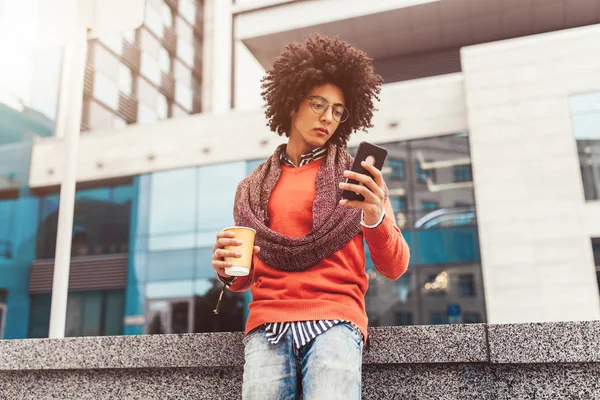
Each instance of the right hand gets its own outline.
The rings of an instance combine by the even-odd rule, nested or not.
[[[241,257],[241,253],[237,251],[225,250],[224,247],[229,246],[238,246],[242,244],[242,240],[234,239],[234,232],[228,231],[222,231],[216,234],[217,241],[213,249],[212,266],[218,275],[227,278],[231,276],[225,273],[224,269],[232,266],[232,263],[225,261],[223,257],[232,257],[239,258]],[[260,246],[254,246],[254,256],[260,252]]]

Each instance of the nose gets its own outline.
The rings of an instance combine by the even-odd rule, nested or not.
[[[321,120],[330,124],[333,118],[333,107],[329,106],[321,116]]]

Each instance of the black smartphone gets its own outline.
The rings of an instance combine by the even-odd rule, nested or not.
[[[378,170],[382,169],[388,151],[384,148],[367,142],[360,142],[351,170],[358,173],[367,175],[373,178],[373,175],[361,166],[361,162],[369,160]],[[365,197],[360,194],[347,190],[342,190],[342,198],[349,200],[354,200],[363,201]],[[353,179],[347,179],[345,183],[356,184],[362,184]],[[372,156],[372,160],[368,158]]]

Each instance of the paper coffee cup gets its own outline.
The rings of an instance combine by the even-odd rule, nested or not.
[[[226,250],[236,251],[241,253],[242,257],[238,258],[234,257],[225,257],[225,261],[232,263],[232,267],[225,267],[225,273],[232,276],[248,276],[252,264],[254,243],[256,231],[252,228],[237,226],[233,227],[229,227],[222,230],[234,232],[234,239],[241,240],[243,245],[237,246],[224,246]]]

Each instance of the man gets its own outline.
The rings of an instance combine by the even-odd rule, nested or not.
[[[398,279],[406,270],[409,260],[409,249],[395,221],[381,172],[367,163],[362,164],[375,178],[351,172],[352,159],[345,149],[350,133],[372,127],[373,99],[378,99],[382,78],[373,72],[372,61],[365,53],[338,39],[318,36],[307,40],[305,44],[289,44],[262,81],[270,129],[289,138],[287,144],[278,147],[273,155],[240,184],[236,193],[234,215],[236,225],[250,227],[257,231],[253,267],[248,277],[229,277],[223,269],[231,265],[222,258],[240,256],[223,247],[239,245],[230,232],[219,232],[215,246],[212,264],[219,277],[231,291],[251,290],[252,296],[246,328],[243,399],[298,399],[302,393],[304,399],[359,399],[361,395],[362,348],[367,335],[367,317],[363,300],[369,283],[365,271],[365,239],[376,268],[389,279]],[[342,188],[363,194],[365,201],[341,200]],[[362,185],[345,184],[347,178],[357,179]]]

